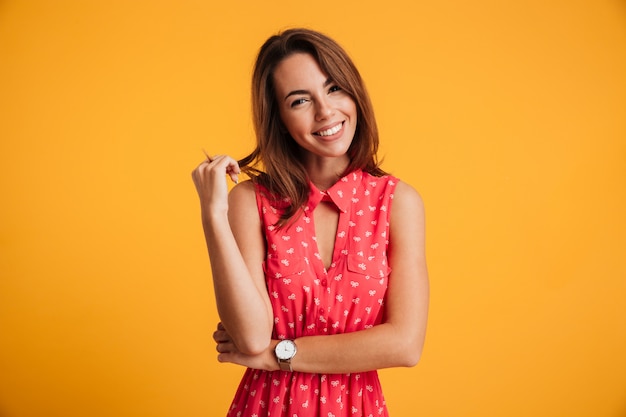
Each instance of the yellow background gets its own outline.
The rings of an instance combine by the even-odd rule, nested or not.
[[[248,81],[254,56],[262,41],[282,27],[308,26],[330,34],[350,52],[367,82],[379,120],[384,167],[420,190],[427,206],[427,246],[432,289],[432,305],[425,353],[417,368],[381,371],[391,416],[468,417],[513,416],[624,417],[626,409],[626,2],[617,0],[435,1],[337,1],[293,2],[169,0],[49,1],[0,1],[0,416],[5,417],[192,417],[224,415],[243,370],[216,362],[211,333],[217,321],[208,264],[190,172],[203,158],[201,149],[241,157],[252,147]]]

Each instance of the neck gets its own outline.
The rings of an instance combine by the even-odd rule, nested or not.
[[[348,166],[349,160],[342,158],[321,158],[314,161],[309,161],[305,164],[305,168],[312,183],[320,190],[324,191],[331,187],[341,178]]]

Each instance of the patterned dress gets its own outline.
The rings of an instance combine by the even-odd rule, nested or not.
[[[303,336],[340,334],[368,329],[382,322],[383,308],[390,270],[387,261],[390,207],[398,180],[391,176],[375,177],[361,171],[355,171],[342,178],[324,193],[311,184],[311,193],[302,213],[292,225],[281,229],[274,226],[280,217],[281,209],[268,198],[267,190],[257,185],[257,202],[267,242],[267,255],[264,267],[267,286],[274,314],[273,339],[296,339]],[[228,413],[229,417],[314,417],[375,417],[388,415],[377,372],[373,371],[345,374],[319,374],[247,369]],[[315,235],[313,211],[322,200],[334,203],[340,213],[331,267],[326,269],[318,252]]]

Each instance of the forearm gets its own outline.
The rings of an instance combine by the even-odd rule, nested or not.
[[[345,373],[360,372],[393,367],[408,367],[413,366],[418,362],[421,355],[423,343],[423,335],[410,335],[390,323],[385,323],[363,331],[327,336],[312,336],[295,339],[299,351],[292,361],[292,366],[295,371],[314,373]]]
[[[226,215],[221,216],[203,212],[203,224],[211,266],[217,307],[220,319],[232,338],[237,347],[243,352],[251,354],[259,353],[266,349],[270,341],[272,326],[272,311],[266,291],[255,282],[237,244]]]
[[[334,335],[301,337],[295,340],[298,351],[291,362],[294,371],[325,374],[364,372],[379,369],[394,367],[412,367],[418,362],[421,355],[424,339],[424,326],[419,326],[406,331],[390,323],[385,323],[366,330]],[[257,355],[246,355],[231,345],[229,334],[217,331],[214,337],[218,343],[218,361],[229,362],[252,368],[273,371],[280,370],[274,353],[274,349],[279,340],[273,340],[265,351]]]

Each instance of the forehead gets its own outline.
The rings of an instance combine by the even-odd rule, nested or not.
[[[273,80],[278,94],[285,93],[294,90],[307,90],[316,87],[323,86],[329,77],[320,67],[317,61],[309,53],[295,53],[282,60],[276,67],[273,74]]]

